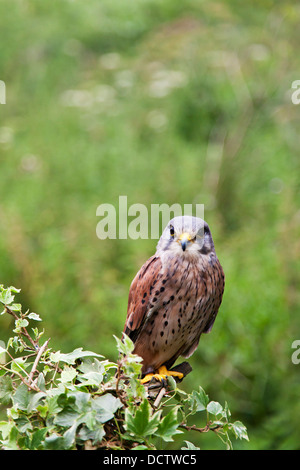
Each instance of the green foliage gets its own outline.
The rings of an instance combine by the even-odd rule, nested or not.
[[[229,408],[210,400],[202,388],[189,394],[178,388],[172,379],[170,385],[170,390],[156,407],[144,386],[140,382],[141,358],[133,354],[133,344],[127,336],[123,342],[116,338],[118,352],[120,357],[117,363],[111,362],[96,353],[78,348],[68,354],[51,350],[48,339],[40,346],[40,340],[44,333],[31,326],[31,322],[42,321],[37,314],[32,315],[29,311],[23,313],[20,305],[14,303],[14,293],[20,292],[13,287],[5,288],[0,285],[0,301],[4,309],[2,314],[7,313],[13,316],[15,325],[14,331],[16,335],[9,339],[7,346],[0,348],[2,358],[0,366],[0,403],[7,406],[7,419],[0,422],[0,441],[3,449],[45,449],[49,450],[102,448],[107,449],[156,449],[163,443],[173,442],[175,435],[194,431],[203,432],[212,431],[223,441],[227,448],[232,448],[231,438],[248,439],[245,426],[239,422],[231,422]],[[206,413],[206,424],[203,430],[187,423],[188,418],[200,412]],[[197,449],[190,441],[186,441],[186,449]],[[30,326],[32,333],[27,332]]]
[[[300,107],[291,103],[291,83],[300,78],[299,31],[300,16],[299,1],[201,0],[130,0],[22,1],[0,0],[0,27],[3,40],[0,57],[0,80],[6,81],[7,105],[0,105],[0,283],[21,286],[20,302],[43,317],[53,350],[72,351],[80,345],[116,361],[117,351],[113,334],[119,337],[124,325],[130,283],[143,262],[155,252],[156,240],[98,240],[96,236],[96,209],[99,204],[110,203],[118,209],[118,195],[128,195],[128,205],[141,202],[150,210],[151,203],[202,203],[226,277],[225,295],[211,335],[202,337],[198,349],[189,360],[194,372],[186,377],[183,387],[193,393],[195,376],[211,396],[230,403],[232,413],[246,423],[251,437],[250,443],[238,440],[234,447],[261,449],[299,449],[300,421],[300,367],[291,363],[291,343],[300,337],[300,254],[299,127]],[[204,437],[195,432],[193,442],[204,450],[215,446],[215,435],[211,432]],[[6,346],[11,335],[10,324],[3,314],[0,318],[1,339]],[[203,426],[200,410],[193,418],[198,427]],[[185,445],[183,434],[174,437]]]

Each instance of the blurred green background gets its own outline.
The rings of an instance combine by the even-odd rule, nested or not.
[[[104,202],[118,206],[119,195],[128,195],[128,205],[141,202],[149,208],[152,203],[205,204],[205,217],[211,228],[217,252],[225,271],[226,285],[223,303],[211,334],[204,336],[190,362],[194,370],[183,382],[182,388],[189,391],[201,385],[214,401],[228,402],[234,418],[243,421],[249,430],[250,443],[235,443],[235,448],[260,449],[297,449],[300,441],[300,367],[291,362],[292,342],[300,337],[300,209],[299,108],[291,102],[291,83],[300,78],[299,39],[300,8],[298,2],[182,0],[98,0],[80,1],[52,0],[0,0],[0,79],[6,83],[6,104],[0,106],[0,283],[21,288],[20,300],[26,308],[39,313],[53,348],[66,352],[80,346],[116,359],[114,334],[120,337],[126,315],[128,291],[132,279],[143,262],[154,253],[157,240],[99,240],[96,235],[96,208]],[[194,434],[189,438],[203,449],[220,447],[216,436]],[[10,319],[3,315],[0,319],[0,338],[6,340],[11,332]],[[180,448],[178,439],[168,447]]]

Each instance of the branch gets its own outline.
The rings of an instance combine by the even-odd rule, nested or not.
[[[50,337],[40,348],[38,352],[32,368],[28,378],[29,382],[29,383],[33,381],[33,376],[35,372],[39,361],[42,355],[46,349],[48,344],[50,340]]]
[[[21,329],[21,334],[27,338],[29,342],[33,345],[34,349],[37,350],[38,346],[37,342],[34,341],[31,337],[24,326]],[[5,311],[11,315],[16,319],[14,320],[19,320],[19,318],[16,313],[11,310],[10,308],[5,305],[4,304]]]
[[[116,374],[116,381],[115,390],[116,394],[120,400],[123,404],[123,405],[127,405],[126,400],[123,399],[122,394],[119,388],[119,384],[121,377],[121,365],[119,360],[118,362],[118,366]]]
[[[213,427],[210,427],[210,423],[209,423],[203,428],[199,428],[195,426],[197,425],[188,426],[183,423],[182,423],[178,426],[188,431],[192,431],[191,430],[203,433],[211,431],[217,432],[218,430],[223,428],[223,426],[221,425],[217,425]]]
[[[26,380],[22,375],[22,374],[14,370],[15,371],[13,371],[5,366],[1,364],[0,367],[0,369],[2,369],[12,374],[17,376],[27,387],[37,392],[38,392],[42,391],[34,384],[35,383],[29,384]],[[27,372],[25,371],[24,371],[25,373]]]
[[[158,394],[153,404],[153,407],[156,408],[158,407],[162,399],[166,392],[167,391],[165,387],[163,387]]]

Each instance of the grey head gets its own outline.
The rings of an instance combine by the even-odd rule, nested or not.
[[[164,230],[160,239],[157,245],[157,252],[164,252],[168,251],[186,256],[199,255],[199,254],[206,255],[211,253],[215,253],[214,245],[211,233],[208,224],[203,219],[191,216],[178,216],[171,219]]]

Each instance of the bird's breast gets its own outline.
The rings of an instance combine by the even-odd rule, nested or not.
[[[143,352],[142,357],[148,356],[151,360],[154,368],[168,360],[197,340],[204,329],[211,315],[212,311],[217,310],[220,302],[218,298],[218,290],[221,290],[222,278],[216,266],[200,258],[197,263],[187,259],[183,260],[177,257],[164,264],[158,282],[152,295],[146,322],[136,345],[136,351],[139,355],[139,350]]]

